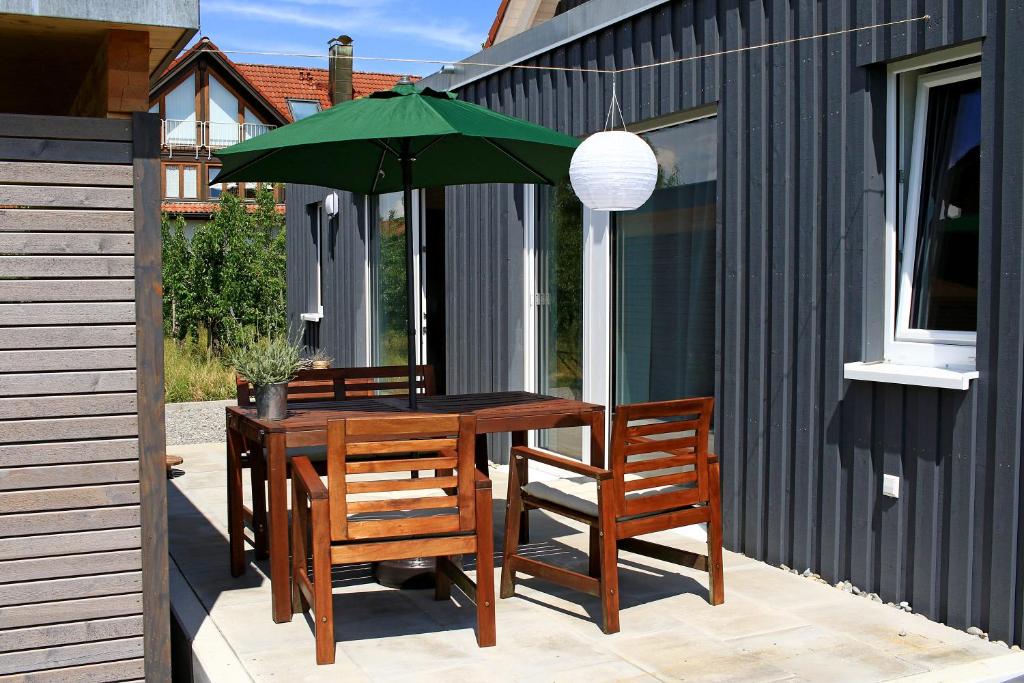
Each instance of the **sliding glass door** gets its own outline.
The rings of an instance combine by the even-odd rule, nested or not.
[[[613,223],[612,286],[612,398],[614,405],[714,395],[715,341],[717,122],[713,116],[666,127],[642,134],[655,151],[659,166],[658,184],[652,196],[640,209],[615,214]]]
[[[534,299],[537,339],[537,392],[544,394],[578,400],[582,398],[583,370],[582,342],[583,338],[583,276],[582,206],[566,180],[557,186],[538,186],[536,193],[535,266],[536,291]],[[536,444],[563,454],[578,457],[582,455],[583,431],[580,427],[539,431]]]
[[[371,351],[372,361],[374,366],[403,365],[407,363],[407,305],[405,249],[406,229],[406,214],[401,193],[378,195],[371,203],[373,221],[370,244]]]

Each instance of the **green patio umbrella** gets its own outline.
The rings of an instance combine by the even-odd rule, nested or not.
[[[325,186],[361,194],[376,194],[403,190],[407,212],[413,188],[482,183],[533,183],[554,184],[567,175],[572,153],[580,143],[576,138],[457,99],[453,93],[417,88],[405,79],[393,89],[348,102],[216,152],[223,164],[216,183],[239,181],[284,182]],[[412,239],[406,230],[406,253],[408,344],[411,408],[415,408],[415,337]]]

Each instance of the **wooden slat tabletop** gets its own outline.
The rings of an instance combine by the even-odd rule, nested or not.
[[[565,415],[605,410],[600,405],[520,391],[457,395],[418,397],[418,413],[472,413],[478,418],[478,432],[513,431],[520,420],[529,420],[531,425],[549,415],[554,420]],[[261,420],[256,418],[254,407],[229,406],[227,411],[269,433],[325,430],[328,420],[355,417],[365,417],[383,413],[410,412],[407,397],[379,397],[357,398],[340,401],[308,402],[290,405],[287,416],[282,420]]]

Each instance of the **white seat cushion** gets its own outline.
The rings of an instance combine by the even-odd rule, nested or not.
[[[542,482],[530,482],[521,488],[523,492],[537,499],[553,503],[588,516],[598,517],[598,507],[596,501],[596,483],[577,484],[563,478],[558,484],[564,488],[558,488],[548,483]],[[626,494],[626,499],[631,500],[653,495],[687,490],[693,486],[679,485],[673,485],[633,492]],[[562,489],[570,488],[571,492]]]
[[[569,493],[543,482],[530,482],[521,488],[524,493],[538,499],[558,505],[591,517],[598,517],[598,507],[595,501]],[[596,499],[596,485],[591,484],[585,488],[591,489]],[[576,485],[580,488],[584,487]]]

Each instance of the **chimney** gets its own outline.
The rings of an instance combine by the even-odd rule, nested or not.
[[[346,35],[341,35],[329,41],[329,80],[330,96],[332,104],[336,104],[353,99],[353,54],[352,39]]]

